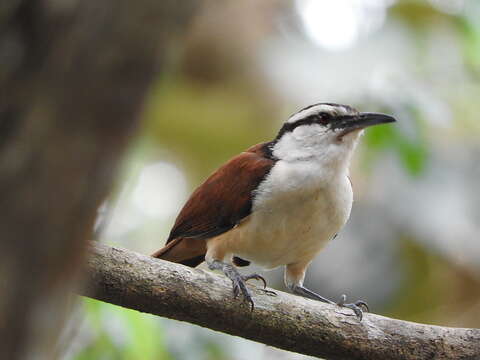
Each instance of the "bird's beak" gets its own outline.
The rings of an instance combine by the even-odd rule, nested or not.
[[[341,131],[338,137],[339,141],[347,134],[353,131],[376,125],[387,123],[396,122],[395,118],[389,115],[378,113],[361,113],[354,116],[346,116],[341,119],[338,123],[334,124],[333,129],[340,129]]]
[[[356,122],[358,126],[362,127],[363,128],[375,125],[386,123],[396,122],[396,119],[389,115],[378,113],[360,113],[356,120],[353,122]]]

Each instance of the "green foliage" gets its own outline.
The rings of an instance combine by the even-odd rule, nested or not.
[[[463,46],[464,58],[468,67],[476,76],[480,76],[480,20],[476,17],[470,17],[466,16],[458,18],[457,24],[462,36]]]
[[[381,151],[388,149],[394,150],[398,155],[403,166],[408,173],[413,176],[417,176],[421,175],[427,165],[428,157],[428,146],[422,121],[417,118],[413,118],[415,137],[409,137],[403,133],[399,126],[379,126],[370,128],[366,131],[365,142],[370,149],[367,153],[368,163],[374,164],[373,158],[378,155]]]
[[[171,359],[164,342],[163,332],[159,322],[152,315],[144,314],[132,310],[119,307],[90,299],[84,298],[84,306],[88,323],[93,335],[93,341],[82,349],[75,357],[75,360],[89,360],[93,359],[116,360],[167,360]],[[115,328],[116,332],[110,332],[107,330],[117,323],[121,325],[121,328]]]

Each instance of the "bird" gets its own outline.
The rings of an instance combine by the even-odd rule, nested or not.
[[[334,238],[349,219],[353,201],[353,193],[349,173],[350,161],[364,129],[371,126],[395,122],[395,117],[379,113],[360,112],[348,105],[322,102],[307,106],[288,117],[273,140],[252,146],[231,159],[210,175],[191,195],[179,213],[164,247],[151,255],[156,258],[194,267],[205,261],[210,269],[222,271],[231,281],[235,298],[241,293],[245,301],[254,306],[251,294],[246,285],[246,281],[252,279],[262,280],[266,288],[266,280],[260,274],[242,275],[237,268],[255,263],[266,270],[284,266],[284,281],[287,288],[294,294],[351,309],[360,321],[364,311],[369,311],[367,303],[361,300],[346,304],[346,296],[342,295],[337,303],[314,292],[303,285],[307,268],[315,257],[330,240]]]

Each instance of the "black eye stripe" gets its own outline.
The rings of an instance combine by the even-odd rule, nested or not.
[[[322,113],[313,114],[303,119],[297,121],[293,123],[285,123],[278,133],[277,138],[278,139],[283,135],[288,132],[292,131],[299,126],[305,125],[318,124],[323,126],[328,125],[332,116],[328,113],[324,112],[320,112]]]

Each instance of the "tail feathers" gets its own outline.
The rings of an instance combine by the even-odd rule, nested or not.
[[[205,240],[186,238],[178,238],[169,242],[166,246],[152,254],[153,257],[185,265],[191,267],[195,267],[204,261],[206,250],[206,244]]]
[[[202,263],[205,259],[206,248],[206,244],[205,240],[201,240],[188,238],[177,238],[167,243],[167,245],[152,254],[153,257],[185,265],[191,267],[195,267]],[[250,265],[250,262],[237,257],[233,257],[233,262],[235,265],[241,267]]]
[[[157,258],[167,260],[164,256],[166,256],[171,248],[175,246],[181,240],[183,240],[180,238],[178,239],[176,239],[168,243],[162,248],[153,253],[151,256]]]

